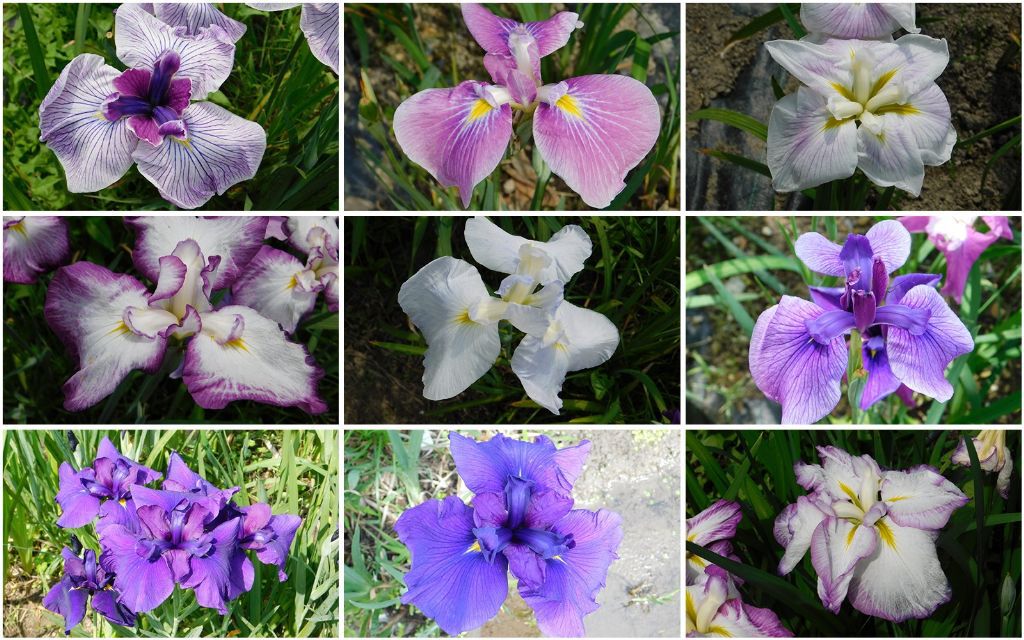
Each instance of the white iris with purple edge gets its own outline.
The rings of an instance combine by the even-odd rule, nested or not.
[[[540,75],[540,59],[565,45],[574,30],[583,26],[576,13],[562,12],[545,21],[524,24],[496,16],[480,4],[464,3],[461,10],[469,31],[486,52],[484,63],[495,85],[468,79],[454,88],[422,90],[401,103],[395,113],[393,128],[400,147],[411,160],[426,169],[443,187],[458,186],[463,206],[469,205],[475,185],[488,176],[501,161],[512,134],[514,109],[533,117],[533,135],[537,148],[552,170],[592,208],[606,208],[625,186],[624,176],[642,160],[657,141],[660,125],[660,107],[646,85],[629,77],[609,74],[576,77],[544,86]]]

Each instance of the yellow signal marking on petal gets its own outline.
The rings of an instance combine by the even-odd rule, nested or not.
[[[472,122],[487,115],[493,108],[485,99],[477,99],[473,106],[467,119],[467,122]]]
[[[859,525],[854,525],[848,534],[845,542],[845,546],[848,550],[852,543]]]
[[[455,324],[472,324],[474,321],[470,318],[468,309],[465,309],[456,316],[454,320]]]
[[[733,637],[731,633],[723,627],[719,626],[708,626],[708,634],[716,634],[722,637]]]
[[[846,99],[852,102],[857,102],[856,98],[852,92],[846,87],[836,82],[833,82],[829,84],[841,95]]]
[[[169,136],[171,140],[191,150],[192,148],[189,140],[187,139],[183,140],[178,138],[174,136]]]
[[[822,127],[822,131],[827,131],[831,129],[837,128],[843,125],[853,121],[852,119],[838,120],[830,116],[829,118]]]
[[[286,290],[290,290],[295,288],[298,284],[298,282],[294,275],[292,276],[287,286],[286,285]]]
[[[125,506],[126,504],[126,500],[122,498],[118,501],[121,506]]]
[[[27,238],[27,233],[25,228],[24,221],[19,222],[14,224],[7,228],[13,231],[19,233]]]
[[[119,335],[123,335],[132,333],[131,329],[127,327],[127,326],[122,319],[115,328],[108,333],[108,335],[113,334]]]
[[[896,496],[887,499],[886,502],[894,502],[907,499],[907,496]]]
[[[95,119],[100,120],[106,120],[106,118],[102,112],[103,111],[97,111],[93,116]]]
[[[881,106],[874,110],[874,114],[878,116],[891,113],[897,115],[916,115],[921,113],[921,111],[909,103],[907,104],[893,104]]]
[[[874,82],[869,95],[872,96],[876,95],[894,76],[897,70],[893,69],[883,74]]]
[[[848,486],[841,482],[839,482],[839,486],[842,491],[851,499],[855,506],[860,507],[860,502],[858,497],[854,491]]]
[[[568,94],[565,94],[556,101],[556,106],[569,114],[581,119],[583,118],[583,114],[576,100]]]
[[[686,614],[688,619],[692,621],[696,621],[697,616],[695,606],[691,594],[687,590],[686,597]]]
[[[224,346],[230,348],[247,352],[249,352],[247,345],[242,338],[235,338],[224,343]]]
[[[472,546],[469,547],[465,553],[478,552],[482,552],[482,550],[479,541],[475,541]]]
[[[888,546],[894,550],[896,550],[896,546],[894,534],[887,524],[882,520],[878,520],[875,525],[881,538]]]

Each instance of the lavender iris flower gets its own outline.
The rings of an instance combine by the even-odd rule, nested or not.
[[[119,601],[120,593],[113,587],[114,575],[106,571],[97,561],[95,551],[87,549],[82,559],[68,547],[63,547],[62,554],[64,561],[64,577],[52,587],[43,600],[43,607],[64,617],[66,634],[84,618],[87,604],[90,596],[93,609],[101,614],[113,623],[124,626],[134,626],[136,621],[135,613]]]
[[[407,588],[401,602],[414,604],[450,635],[477,628],[496,614],[507,596],[507,570],[519,579],[519,593],[535,613],[540,631],[553,636],[583,636],[583,617],[599,608],[594,597],[602,587],[622,536],[620,515],[603,509],[594,512],[572,508],[571,490],[590,449],[589,441],[559,451],[544,435],[529,443],[498,435],[485,443],[450,433],[451,451],[459,474],[475,496],[470,507],[454,496],[430,501],[405,511],[394,525],[400,539],[411,550],[412,568],[405,578]]]
[[[842,288],[811,287],[812,302],[788,295],[761,314],[755,325],[749,350],[749,367],[755,383],[769,398],[781,404],[783,423],[813,423],[829,413],[840,399],[840,382],[846,371],[848,355],[844,336],[855,329],[860,333],[867,378],[859,404],[863,410],[905,385],[908,389],[945,402],[954,392],[943,373],[953,358],[973,350],[973,340],[968,330],[934,288],[940,276],[929,274],[906,274],[889,281],[889,276],[906,262],[910,248],[909,232],[896,220],[887,220],[874,225],[865,235],[850,234],[841,248],[817,233],[802,234],[795,244],[797,256],[813,271],[846,279]]]

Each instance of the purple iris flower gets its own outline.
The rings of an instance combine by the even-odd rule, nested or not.
[[[122,456],[108,438],[104,437],[99,446],[93,465],[76,472],[68,462],[63,462],[59,468],[59,490],[55,498],[63,512],[57,521],[58,527],[75,528],[86,525],[99,515],[102,517],[97,529],[113,524],[132,526],[135,520],[131,491],[132,485],[144,485],[159,479],[162,474]]]
[[[3,216],[3,282],[23,284],[34,284],[39,276],[58,266],[68,262],[71,256],[67,223],[64,218],[57,216]]]
[[[430,501],[405,511],[394,525],[401,541],[410,548],[412,563],[401,602],[414,604],[451,636],[478,627],[497,614],[507,595],[507,570],[519,579],[519,593],[534,611],[540,631],[553,636],[583,636],[583,618],[597,609],[596,595],[602,587],[622,536],[620,516],[604,509],[595,512],[573,508],[571,490],[590,449],[589,441],[559,451],[544,435],[529,443],[498,435],[483,443],[451,432],[450,447],[459,475],[476,495],[470,507],[454,496]]]
[[[84,618],[87,602],[91,596],[92,607],[113,623],[124,626],[134,626],[136,621],[135,613],[119,601],[119,593],[113,586],[115,576],[103,568],[97,561],[96,552],[87,548],[82,559],[69,548],[64,546],[62,553],[64,560],[64,577],[52,587],[43,600],[43,607],[64,617],[66,634]]]
[[[814,272],[845,278],[843,288],[810,287],[813,302],[790,296],[761,313],[755,325],[749,350],[749,366],[755,384],[771,399],[782,404],[782,423],[814,423],[833,410],[840,397],[840,382],[846,371],[848,354],[844,336],[855,329],[860,333],[867,379],[859,402],[862,410],[904,387],[944,402],[954,393],[943,372],[953,359],[974,349],[971,334],[934,288],[940,276],[929,274],[906,274],[890,280],[888,276],[904,264],[910,251],[910,233],[895,219],[875,224],[865,235],[850,234],[842,247],[813,232],[799,236],[795,246],[797,256]]]

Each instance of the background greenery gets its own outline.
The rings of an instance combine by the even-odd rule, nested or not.
[[[766,399],[750,378],[748,364],[749,338],[758,315],[786,294],[809,299],[808,285],[841,286],[840,279],[814,274],[796,257],[792,246],[799,234],[815,230],[841,244],[849,233],[864,233],[881,217],[691,217],[687,219],[687,423],[777,423],[781,409]],[[832,423],[904,424],[908,423],[1019,424],[1021,413],[1021,268],[1020,217],[1010,217],[1014,240],[999,239],[985,250],[971,270],[961,305],[945,298],[975,339],[974,352],[957,358],[946,373],[955,390],[953,398],[945,404],[915,393],[916,407],[908,410],[894,394],[864,413],[851,398],[858,398],[863,378],[853,374],[854,385],[844,384],[840,404],[823,420]],[[893,275],[918,272],[942,274],[945,282],[946,260],[923,233],[912,233],[912,249],[906,264]],[[978,231],[988,230],[980,218],[974,224]]]
[[[502,352],[495,366],[468,389],[454,398],[436,403],[422,398],[424,340],[408,321],[397,302],[398,290],[407,279],[437,256],[454,256],[477,266],[486,285],[493,291],[504,276],[475,264],[464,240],[465,217],[345,217],[346,399],[345,415],[347,424],[379,424],[436,422],[470,424],[516,424],[551,422],[624,423],[653,423],[678,422],[680,337],[679,256],[680,229],[678,217],[595,217],[586,219],[550,217],[495,217],[491,220],[511,233],[544,242],[566,224],[579,224],[593,241],[593,251],[584,268],[565,285],[566,301],[605,314],[620,331],[620,344],[612,358],[601,366],[569,374],[562,389],[563,409],[558,417],[529,400],[508,362],[522,335],[505,322],[501,324]]]
[[[345,72],[360,83],[349,90],[360,95],[358,118],[346,112],[346,130],[354,133],[356,152],[367,170],[346,175],[346,197],[359,194],[362,205],[346,208],[414,210],[462,209],[456,188],[442,188],[427,171],[410,161],[398,146],[391,127],[395,110],[403,100],[423,89],[452,87],[468,79],[491,82],[482,62],[485,53],[472,38],[463,21],[459,4],[345,4]],[[498,15],[524,22],[546,20],[562,8],[577,12],[586,27],[573,33],[567,45],[542,59],[542,77],[547,84],[586,74],[621,73],[648,84],[662,108],[662,128],[657,143],[641,164],[627,175],[625,188],[609,206],[610,210],[632,209],[645,210],[678,209],[679,134],[679,5],[623,4],[574,4],[528,3],[487,6]],[[530,120],[512,136],[511,151],[491,175],[475,188],[469,210],[582,210],[588,206],[551,171],[529,139],[533,127]],[[656,13],[661,15],[662,30],[655,33]],[[646,27],[646,37],[637,34]]]
[[[741,505],[743,518],[732,544],[741,564],[725,567],[747,581],[740,589],[744,602],[772,609],[796,636],[899,637],[1020,637],[1021,547],[1020,430],[1008,431],[1006,443],[1015,463],[1008,501],[1000,497],[995,488],[996,474],[981,473],[980,467],[951,466],[950,458],[959,437],[973,437],[977,432],[933,431],[749,431],[687,431],[686,436],[686,516],[692,517],[719,499],[735,500]],[[903,470],[927,462],[972,498],[966,506],[955,511],[937,541],[939,559],[953,589],[952,599],[927,619],[893,623],[855,611],[847,601],[837,616],[823,608],[817,595],[816,576],[808,553],[789,576],[778,577],[775,572],[785,549],[774,540],[773,527],[777,513],[806,492],[797,485],[793,470],[794,461],[821,464],[815,445],[833,445],[854,455],[869,454],[884,468]],[[710,559],[703,547],[687,541],[687,551]]]
[[[275,513],[292,513],[304,518],[290,550],[286,582],[278,582],[277,566],[267,566],[253,559],[255,578],[253,589],[228,603],[229,615],[198,606],[192,593],[177,586],[172,597],[152,612],[139,615],[139,625],[134,629],[113,625],[90,609],[83,623],[71,630],[75,637],[232,637],[338,637],[338,434],[337,430],[303,431],[73,431],[79,446],[72,451],[71,436],[61,432],[7,430],[4,440],[3,469],[5,636],[63,636],[63,618],[42,608],[42,598],[64,573],[61,551],[74,532],[86,548],[99,549],[93,525],[68,531],[55,525],[60,510],[54,500],[58,487],[58,467],[66,460],[76,468],[91,465],[102,437],[108,436],[121,453],[164,474],[171,450],[178,451],[188,466],[218,487],[242,487],[233,499],[238,505],[267,502]]]
[[[4,373],[3,416],[6,424],[208,423],[274,424],[287,423],[338,424],[339,395],[338,352],[339,345],[338,314],[327,310],[323,297],[293,335],[292,340],[305,346],[325,373],[318,386],[320,395],[328,405],[327,412],[314,417],[297,408],[278,407],[251,401],[233,401],[222,410],[206,410],[195,403],[181,380],[168,377],[175,367],[174,358],[166,358],[162,369],[153,375],[132,371],[110,396],[85,411],[69,412],[63,408],[64,397],[61,387],[77,369],[77,363],[46,322],[43,307],[49,282],[54,277],[52,273],[42,275],[35,285],[4,284],[4,316],[3,349]],[[116,272],[131,274],[144,283],[149,282],[135,270],[130,256],[135,236],[119,217],[68,217],[72,261],[87,260]],[[294,253],[286,244],[270,239],[266,243]],[[227,292],[222,291],[212,296],[215,306]]]
[[[268,13],[254,10],[241,3],[218,3],[218,9],[247,26],[247,33],[236,43],[234,68],[225,83],[207,99],[239,116],[259,123],[267,131],[267,148],[256,177],[231,187],[223,196],[214,196],[201,210],[338,210],[338,135],[339,83],[332,71],[313,56],[299,27],[300,9]],[[3,198],[5,210],[160,210],[177,209],[159,196],[158,190],[133,167],[115,185],[95,193],[73,194],[67,191],[64,173],[55,155],[40,142],[38,107],[68,61],[82,53],[100,54],[111,67],[125,69],[116,56],[113,36],[115,4],[69,3],[4,3],[3,8],[4,143]]]

